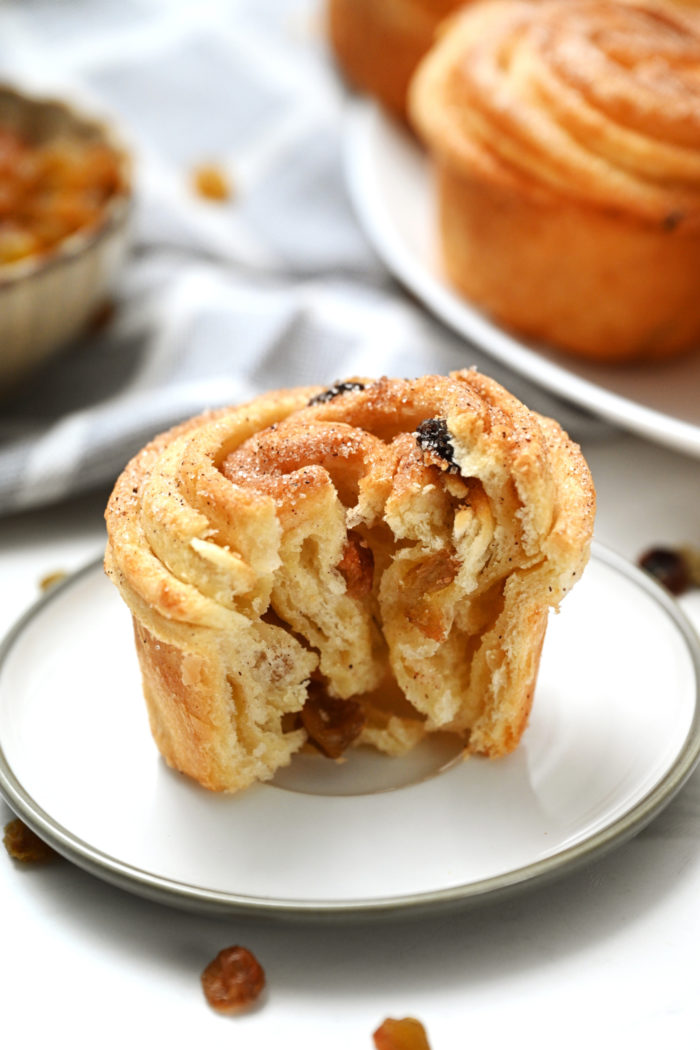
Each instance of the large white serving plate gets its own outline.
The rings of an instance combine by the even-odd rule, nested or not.
[[[697,638],[671,599],[623,560],[598,547],[582,579],[549,625],[531,722],[518,749],[505,760],[456,759],[439,745],[398,761],[357,748],[341,765],[311,755],[297,756],[272,784],[261,784],[235,796],[215,795],[168,769],[157,753],[148,730],[128,612],[98,564],[91,565],[45,596],[6,638],[0,658],[0,788],[12,807],[63,854],[95,874],[137,893],[186,907],[295,916],[383,914],[461,904],[521,888],[564,873],[635,833],[669,801],[690,773],[699,755],[698,694],[700,667]]]
[[[441,268],[437,240],[437,228],[429,162],[414,139],[370,101],[359,101],[350,108],[346,129],[346,169],[350,192],[360,220],[370,240],[390,270],[435,315],[472,344],[548,390],[642,436],[684,452],[700,457],[700,351],[661,365],[603,367],[519,338],[498,326],[451,288]]]

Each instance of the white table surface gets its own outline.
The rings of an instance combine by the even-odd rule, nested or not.
[[[508,901],[428,919],[366,923],[295,923],[201,916],[146,901],[109,885],[64,861],[45,867],[22,866],[0,852],[0,949],[1,1045],[14,1048],[65,1043],[75,1047],[173,1046],[360,1050],[372,1047],[371,1032],[385,1016],[415,1015],[425,1023],[433,1050],[478,1046],[570,1046],[689,1047],[698,1045],[700,1026],[697,959],[700,948],[700,771],[660,816],[636,838],[576,874]],[[632,559],[646,546],[700,541],[700,462],[621,434],[585,449],[598,489],[597,539]],[[66,504],[0,521],[1,627],[4,631],[37,596],[39,579],[53,570],[73,570],[101,552],[105,493],[97,493]],[[257,1010],[236,1018],[218,1016],[204,1003],[199,982],[200,970],[225,944],[240,943],[255,951],[268,973],[268,991]],[[700,629],[700,591],[680,599],[691,620]],[[4,825],[13,815],[0,801],[0,820]]]

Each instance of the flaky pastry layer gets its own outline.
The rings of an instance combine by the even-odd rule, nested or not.
[[[158,437],[133,459],[117,482],[106,512],[109,539],[105,564],[132,613],[153,736],[166,760],[210,789],[233,791],[273,775],[310,738],[333,756],[338,728],[344,746],[368,743],[392,755],[401,753],[432,731],[458,733],[468,751],[497,757],[515,748],[528,720],[549,608],[557,606],[587,564],[593,522],[595,490],[581,453],[554,421],[535,415],[493,381],[471,370],[414,380],[351,380],[328,390],[305,388],[275,392],[242,406],[203,415]]]

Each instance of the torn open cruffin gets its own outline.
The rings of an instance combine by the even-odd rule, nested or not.
[[[403,754],[430,732],[458,733],[466,752],[500,757],[515,748],[528,721],[548,615],[577,580],[588,559],[595,505],[594,485],[581,452],[554,421],[530,411],[500,385],[473,370],[412,380],[355,378],[326,389],[312,387],[275,391],[246,404],[203,414],[159,436],[131,461],[118,480],[106,512],[109,539],[105,567],[130,608],[152,732],[165,761],[212,790],[235,791],[270,777],[308,742],[333,759],[360,743],[392,755]]]

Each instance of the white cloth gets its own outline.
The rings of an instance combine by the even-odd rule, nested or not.
[[[353,374],[410,376],[474,365],[503,382],[531,407],[555,416],[578,440],[605,431],[607,426],[512,374],[429,318],[393,281],[376,258],[351,210],[342,169],[343,110],[348,97],[324,42],[320,0],[101,0],[33,0],[32,4],[17,0],[0,5],[0,69],[5,77],[87,97],[122,126],[135,154],[134,250],[118,286],[114,320],[59,357],[0,408],[0,511],[5,513],[54,501],[114,479],[130,456],[160,429],[208,407],[236,402],[277,386],[329,382]],[[192,169],[210,161],[227,172],[235,191],[225,203],[203,202],[190,187]]]

